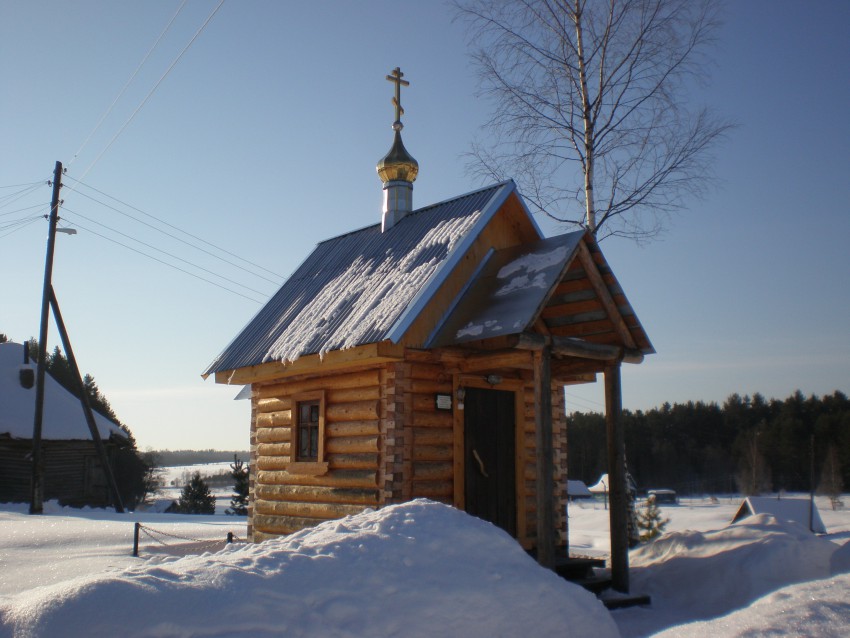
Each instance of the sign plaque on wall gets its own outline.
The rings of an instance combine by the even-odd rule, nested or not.
[[[452,410],[452,398],[450,394],[436,394],[435,399],[435,405],[437,410]]]

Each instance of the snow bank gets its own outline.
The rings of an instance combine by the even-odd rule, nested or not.
[[[618,636],[618,630],[609,613],[594,596],[539,567],[504,531],[450,507],[423,499],[329,522],[297,534],[255,545],[232,546],[218,553],[145,564],[131,569],[83,576],[0,600],[0,636],[120,636],[127,638],[147,636],[441,636]]]
[[[663,628],[694,620],[715,618],[745,607],[754,601],[791,584],[827,578],[833,573],[832,560],[839,548],[834,542],[816,536],[797,524],[780,521],[768,514],[759,514],[719,530],[706,532],[688,531],[671,533],[631,553],[632,591],[651,594],[654,610],[629,610],[618,612],[617,621],[625,635],[644,636]],[[680,635],[708,635],[695,632]],[[713,630],[708,634],[717,635]]]
[[[697,622],[680,625],[658,634],[656,638],[691,638],[695,636],[710,636],[714,638],[740,638],[756,636],[816,636],[820,638],[846,638],[850,624],[850,601],[847,596],[850,589],[850,573],[832,579],[818,580],[787,587],[767,595],[746,608],[709,622]]]

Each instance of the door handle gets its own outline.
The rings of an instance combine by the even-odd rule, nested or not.
[[[489,478],[489,476],[485,469],[483,462],[478,453],[474,448],[472,451],[474,457],[478,464],[480,472],[485,478]]]

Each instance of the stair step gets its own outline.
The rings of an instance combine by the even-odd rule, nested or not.
[[[618,594],[612,597],[600,596],[600,598],[607,609],[611,610],[646,605],[651,605],[651,596],[644,594]]]

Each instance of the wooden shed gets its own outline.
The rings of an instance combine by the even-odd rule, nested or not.
[[[46,378],[42,449],[45,471],[44,500],[56,499],[61,505],[104,507],[112,502],[108,481],[82,411],[79,400],[66,390],[48,374]],[[32,460],[33,443],[32,436],[35,406],[35,364],[28,361],[26,344],[0,343],[0,502],[28,502],[31,496]],[[127,435],[117,424],[99,414],[94,416],[109,459],[113,462],[121,449],[128,445]]]
[[[556,545],[566,545],[567,457],[564,385],[593,381],[604,372],[608,399],[611,461],[624,486],[625,466],[619,422],[619,366],[622,361],[638,362],[653,348],[592,235],[579,231],[545,239],[511,180],[413,211],[410,194],[419,167],[401,143],[398,107],[393,148],[378,166],[385,193],[383,222],[321,242],[292,276],[204,372],[223,384],[251,384],[249,536],[256,542],[360,511],[424,497],[448,503],[501,527],[549,564]],[[622,526],[622,552],[615,548],[614,571],[625,574],[626,517],[625,489],[613,529]]]

